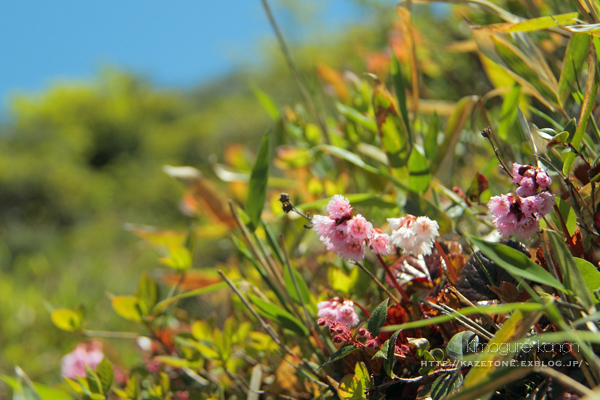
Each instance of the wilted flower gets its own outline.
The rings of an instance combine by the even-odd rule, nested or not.
[[[504,238],[514,233],[523,238],[527,238],[533,236],[539,229],[539,218],[550,212],[555,203],[554,195],[547,192],[543,192],[536,195],[523,197],[511,193],[504,195],[492,197],[488,204],[489,211],[494,218],[493,221]]]
[[[90,368],[95,369],[104,357],[102,350],[102,344],[96,340],[89,343],[79,343],[73,351],[63,357],[61,363],[62,375],[68,378],[74,379],[79,376],[84,377],[86,376],[85,365],[89,366]]]
[[[416,256],[421,255],[427,255],[431,254],[435,239],[439,234],[439,226],[437,222],[425,216],[417,217],[410,215],[400,218],[388,218],[389,225],[393,232],[391,236],[391,240],[392,244],[404,250],[408,254],[412,254]]]
[[[543,169],[534,167],[530,165],[522,165],[514,162],[512,171],[513,177],[512,182],[518,184],[519,186],[516,190],[516,194],[523,197],[531,196],[535,194],[538,188],[543,190],[550,186],[552,180]]]
[[[323,319],[326,319],[334,323],[339,323],[349,328],[352,328],[358,325],[359,319],[354,309],[354,303],[350,300],[345,300],[341,301],[338,297],[334,297],[333,299],[318,303],[317,306],[319,310],[317,316]]]
[[[368,221],[360,214],[352,215],[352,208],[348,200],[340,195],[335,195],[327,206],[328,216],[316,215],[311,218],[312,228],[320,237],[321,242],[331,251],[343,258],[354,261],[359,261],[363,259],[366,247],[371,247],[376,254],[387,255],[391,250],[389,243],[390,239],[388,235],[383,234],[380,230],[374,229],[372,223]]]

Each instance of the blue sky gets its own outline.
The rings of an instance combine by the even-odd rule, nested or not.
[[[260,62],[262,44],[273,35],[259,0],[145,0],[78,0],[3,0],[0,9],[0,104],[5,105],[8,94],[22,91],[35,92],[44,88],[57,79],[90,79],[102,66],[109,65],[124,68],[145,75],[158,85],[181,87],[190,86],[243,66]],[[361,19],[361,10],[349,0],[300,0],[313,10],[311,22],[294,23],[289,11],[276,6],[279,0],[271,0],[275,5],[277,16],[288,34],[300,38],[307,35],[314,29],[335,30],[347,23]]]

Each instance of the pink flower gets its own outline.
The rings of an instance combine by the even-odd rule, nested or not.
[[[358,214],[348,221],[347,225],[348,229],[348,234],[357,240],[365,240],[371,237],[373,228],[372,224],[365,219],[362,215]]]
[[[359,214],[353,216],[351,206],[347,199],[340,195],[335,195],[328,204],[327,209],[329,213],[327,216],[317,215],[313,216],[312,221],[312,228],[320,237],[321,242],[326,245],[328,250],[332,251],[342,258],[358,262],[364,258],[366,246],[376,249],[377,254],[389,254],[386,243],[386,236],[381,236],[381,232],[378,230],[377,242],[373,248],[372,239],[376,233],[372,224]]]
[[[338,297],[334,297],[333,299],[318,303],[317,306],[319,310],[317,316],[326,320],[325,326],[329,326],[333,323],[338,323],[344,325],[349,328],[352,328],[358,325],[359,321],[358,316],[354,310],[354,303],[350,300],[345,300],[341,301]]]
[[[439,226],[437,222],[425,216],[417,217],[410,215],[400,218],[392,218],[388,219],[389,224],[393,231],[391,238],[392,244],[403,249],[406,254],[412,254],[416,256],[421,255],[427,255],[431,254],[435,239],[439,234]]]
[[[73,379],[79,376],[86,377],[85,368],[87,364],[90,368],[95,369],[104,357],[102,350],[102,344],[96,340],[89,343],[79,343],[73,351],[62,358],[61,364],[62,374],[66,377]]]
[[[323,236],[327,235],[335,226],[335,222],[336,221],[326,216],[316,215],[311,218],[312,229],[316,231],[318,235]]]
[[[341,219],[350,218],[352,215],[352,208],[349,202],[346,198],[341,195],[335,195],[329,203],[327,207],[328,212],[330,217],[337,220]]]
[[[538,188],[544,190],[551,184],[552,180],[542,168],[535,168],[530,165],[522,165],[514,162],[513,167],[513,183],[517,183],[519,186],[516,191],[517,194],[524,197],[531,196],[535,194]]]
[[[390,254],[392,250],[391,243],[391,239],[389,235],[381,233],[380,229],[375,229],[373,232],[370,246],[374,253],[384,256]]]
[[[494,223],[503,237],[506,237],[513,233],[523,238],[527,238],[533,236],[539,229],[539,218],[550,212],[555,203],[554,196],[546,191],[539,194],[525,197],[518,196],[511,193],[504,195],[492,197],[488,204],[489,213],[492,214]]]

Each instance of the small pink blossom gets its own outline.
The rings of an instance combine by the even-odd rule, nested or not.
[[[524,197],[518,196],[511,193],[504,195],[492,197],[488,204],[489,213],[492,214],[494,223],[503,237],[506,237],[513,233],[523,238],[527,238],[533,236],[539,229],[539,218],[550,212],[555,203],[554,195],[547,192],[538,193],[540,194]]]
[[[541,168],[536,168],[530,165],[522,165],[514,162],[513,167],[513,177],[512,182],[518,184],[519,186],[515,192],[520,196],[525,197],[535,195],[537,189],[545,190],[552,182],[551,178],[548,176],[546,171]]]
[[[357,240],[365,240],[370,238],[372,234],[373,227],[371,223],[366,220],[362,215],[358,214],[351,219],[347,223],[348,232],[350,236]]]
[[[327,216],[316,215],[311,218],[312,229],[316,231],[318,235],[323,236],[328,234],[335,226],[335,221]]]
[[[68,378],[74,379],[79,376],[84,377],[86,376],[85,365],[89,366],[90,368],[95,369],[104,357],[102,350],[102,344],[96,340],[89,343],[79,343],[74,350],[62,358],[61,363],[62,375]]]
[[[341,195],[335,195],[329,203],[327,207],[328,212],[330,217],[337,220],[341,219],[350,218],[352,215],[352,208],[349,201]]]
[[[381,233],[381,230],[375,229],[372,236],[371,241],[371,248],[375,254],[384,256],[390,254],[392,250],[391,243],[391,239],[389,235]]]
[[[350,328],[357,326],[359,322],[359,318],[354,309],[354,303],[350,300],[344,300],[342,301],[337,297],[330,300],[318,303],[317,306],[319,310],[317,316],[323,320],[324,325],[331,325],[331,323],[338,323]]]
[[[360,214],[352,215],[352,208],[347,199],[340,195],[335,195],[328,204],[327,208],[328,212],[328,216],[316,215],[312,217],[312,228],[320,237],[321,242],[331,251],[343,258],[357,262],[363,259],[365,255],[365,247],[372,247],[377,254],[389,254],[386,243],[386,236],[381,236],[381,231],[377,236],[377,242],[373,248],[372,240],[376,234],[372,224],[368,221]]]

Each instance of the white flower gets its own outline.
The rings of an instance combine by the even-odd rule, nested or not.
[[[393,245],[404,250],[405,253],[412,254],[416,256],[421,255],[431,255],[435,239],[439,234],[439,226],[437,222],[432,220],[425,216],[417,217],[409,215],[402,218],[392,218],[388,219],[389,224],[393,231],[391,237]]]

